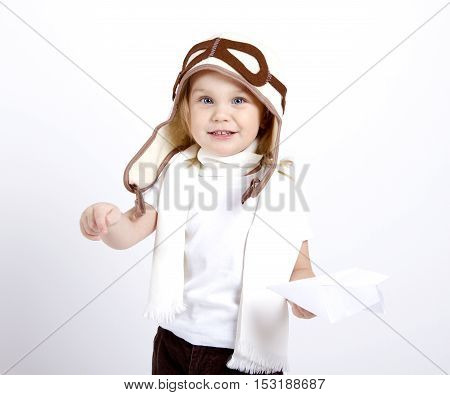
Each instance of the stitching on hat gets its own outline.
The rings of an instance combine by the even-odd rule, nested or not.
[[[219,42],[222,39],[218,38],[217,38],[214,43],[212,47],[211,51],[208,57],[214,56],[215,52]]]

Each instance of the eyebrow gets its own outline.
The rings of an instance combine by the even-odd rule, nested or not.
[[[209,93],[209,91],[207,89],[197,88],[190,92],[193,94],[197,92],[202,92]],[[241,89],[237,89],[239,90],[235,90],[231,93],[236,94],[236,93],[243,94],[249,94]]]

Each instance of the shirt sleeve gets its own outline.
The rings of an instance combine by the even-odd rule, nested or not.
[[[314,233],[311,222],[311,215],[308,198],[302,188],[302,183],[298,184],[303,164],[291,157],[290,160],[291,164],[280,168],[284,174],[288,175],[290,184],[289,193],[292,199],[293,197],[293,211],[292,215],[293,221],[292,226],[296,229],[292,231],[297,235],[297,242],[302,242],[314,238]]]
[[[314,238],[314,232],[312,228],[311,221],[311,217],[310,212],[303,212],[302,215],[302,224],[300,225],[302,228],[302,237],[303,241],[308,240]]]

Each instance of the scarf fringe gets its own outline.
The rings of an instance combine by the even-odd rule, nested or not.
[[[236,347],[230,359],[226,365],[228,368],[237,370],[252,374],[259,373],[265,373],[267,374],[277,372],[282,370],[284,373],[289,370],[289,366],[287,358],[280,357],[259,351],[249,343],[242,343],[237,347]]]
[[[181,313],[186,310],[188,306],[182,302],[181,303],[173,306],[168,309],[162,309],[147,307],[147,308],[143,315],[145,318],[150,319],[158,323],[168,323],[174,319],[177,314]]]

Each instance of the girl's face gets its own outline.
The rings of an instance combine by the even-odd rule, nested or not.
[[[256,138],[263,116],[264,106],[246,87],[232,78],[214,71],[204,70],[196,73],[191,77],[191,87],[189,96],[190,130],[195,141],[203,148],[219,156],[227,156],[236,154],[247,148]],[[213,134],[212,131],[228,131],[233,133],[227,135],[221,135]]]

